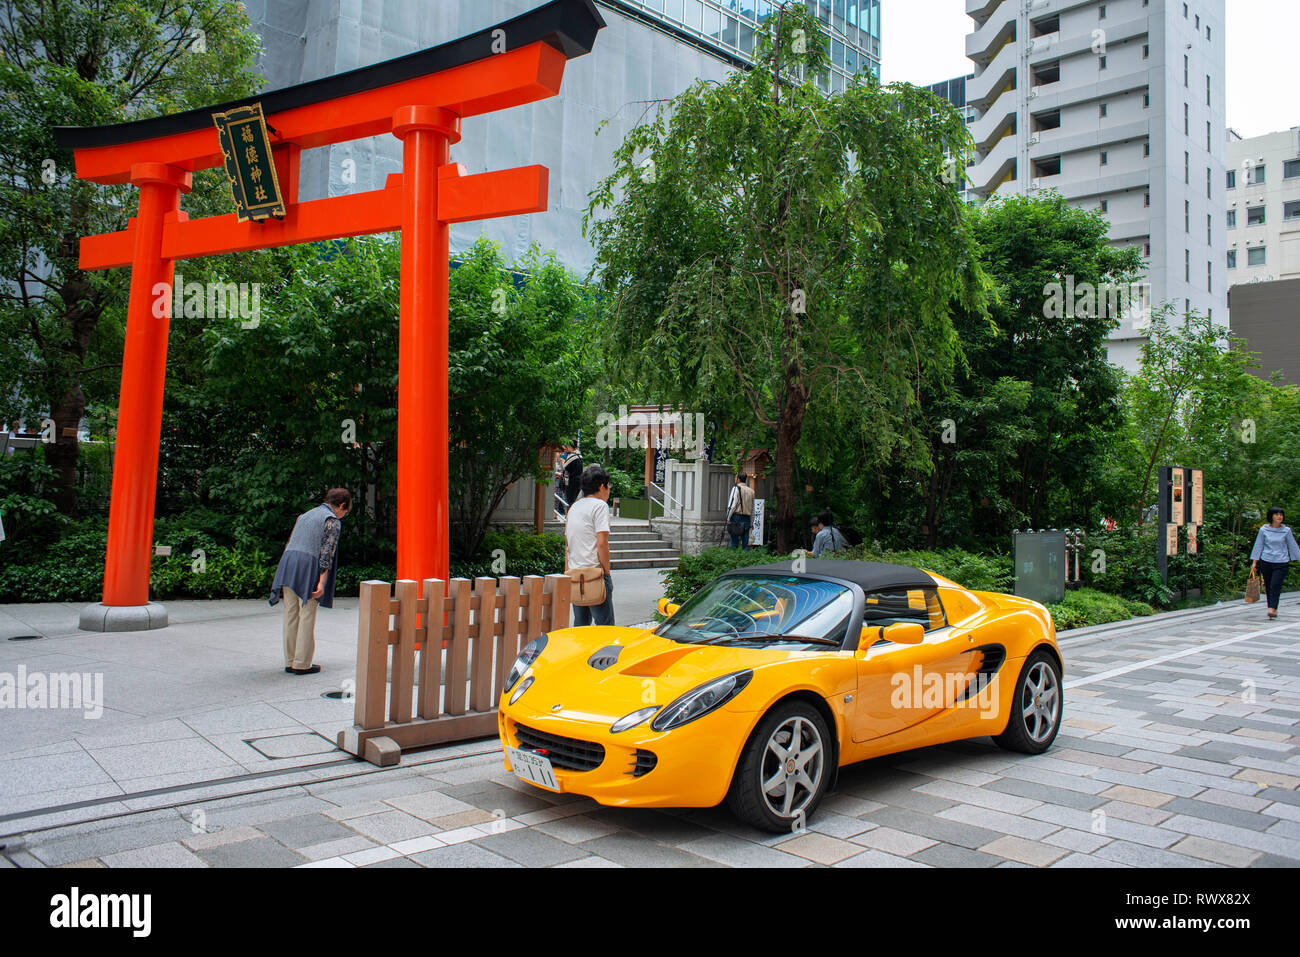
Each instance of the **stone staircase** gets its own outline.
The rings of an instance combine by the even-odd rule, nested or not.
[[[610,546],[611,569],[658,568],[670,568],[676,565],[681,553],[662,539],[642,521],[616,518],[611,521]],[[564,526],[558,522],[547,522],[545,527],[547,531],[563,534]]]
[[[612,525],[610,537],[610,556],[612,569],[649,568],[668,568],[676,565],[680,556],[680,552],[657,536],[654,531],[644,526],[630,526]]]

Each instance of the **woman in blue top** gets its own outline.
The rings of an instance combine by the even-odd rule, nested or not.
[[[1260,528],[1250,556],[1252,560],[1251,573],[1259,572],[1263,578],[1267,596],[1268,618],[1276,618],[1283,581],[1288,573],[1290,560],[1300,560],[1300,547],[1292,530],[1284,524],[1284,510],[1278,507],[1272,507],[1267,510],[1267,523]]]
[[[299,516],[276,571],[269,601],[272,606],[283,598],[285,605],[283,633],[285,672],[300,675],[319,673],[322,667],[312,663],[314,652],[314,625],[317,606],[332,607],[336,568],[335,555],[343,517],[351,510],[351,497],[347,489],[335,488],[326,493],[324,503]]]

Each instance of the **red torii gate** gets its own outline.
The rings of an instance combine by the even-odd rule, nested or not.
[[[148,601],[153,518],[171,297],[155,296],[156,283],[172,284],[175,260],[388,231],[402,231],[398,401],[397,576],[405,579],[448,578],[448,283],[449,223],[543,211],[547,208],[548,170],[538,165],[470,176],[449,160],[449,146],[461,139],[461,119],[544,99],[558,93],[566,61],[589,52],[604,22],[590,0],[555,0],[534,10],[474,34],[397,59],[219,106],[113,126],[57,129],[58,145],[74,150],[78,177],[105,184],[131,183],[140,189],[138,211],[123,231],[82,238],[79,265],[85,270],[132,267],[102,603],[84,609],[80,626],[93,631],[135,630],[166,625],[166,610]],[[224,165],[212,113],[261,102],[272,136],[273,158],[286,205],[284,219],[239,222],[235,214],[191,220],[180,207],[180,196],[191,189],[192,171]],[[389,132],[403,141],[403,172],[389,176],[383,189],[305,202],[297,201],[300,150]]]

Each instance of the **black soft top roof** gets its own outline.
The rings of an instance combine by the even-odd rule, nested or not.
[[[938,583],[926,572],[907,566],[875,562],[815,559],[804,559],[802,572],[794,572],[792,561],[743,568],[727,572],[728,576],[758,574],[785,577],[833,578],[852,582],[859,585],[865,593],[887,589],[935,587]]]

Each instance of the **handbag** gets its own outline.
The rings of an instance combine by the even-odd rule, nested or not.
[[[728,521],[727,528],[729,535],[739,538],[745,534],[745,527],[740,515],[737,513],[731,516]]]
[[[603,567],[598,566],[592,567],[576,567],[567,569],[566,573],[571,581],[572,585],[570,593],[572,606],[591,606],[603,604],[606,599],[606,592]]]
[[[1253,571],[1248,578],[1245,590],[1245,602],[1252,603],[1259,601],[1261,583],[1262,577]]]

